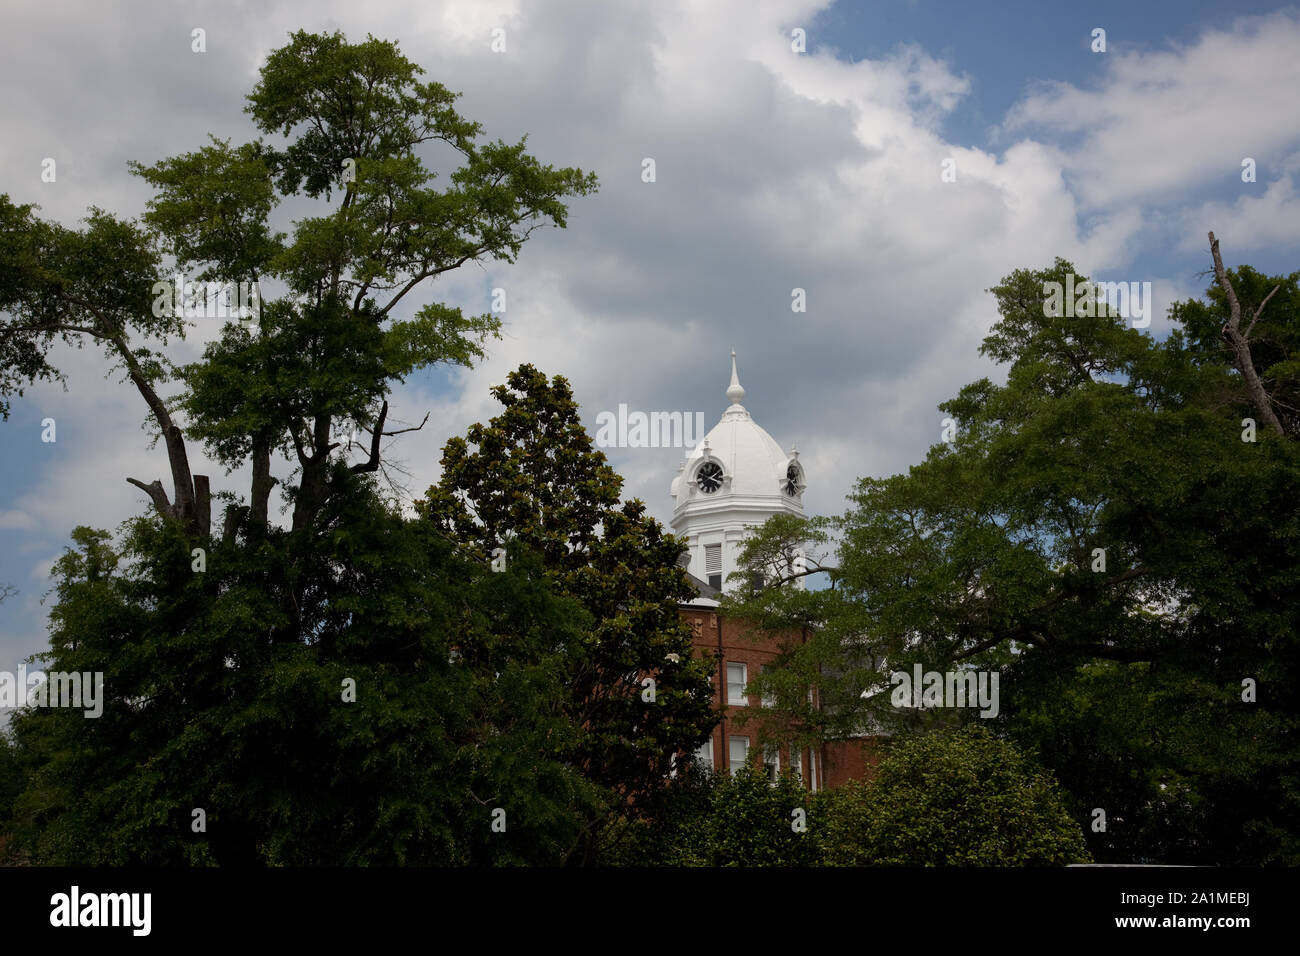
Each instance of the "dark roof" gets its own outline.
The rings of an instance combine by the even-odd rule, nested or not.
[[[687,572],[687,578],[697,593],[697,597],[714,600],[720,597],[722,593],[720,589],[715,588],[705,581]],[[686,569],[690,563],[690,556],[689,551],[684,551],[677,560],[677,566]]]
[[[698,597],[712,600],[716,600],[721,596],[722,591],[711,586],[710,584],[687,572],[687,577],[692,586],[696,589]]]

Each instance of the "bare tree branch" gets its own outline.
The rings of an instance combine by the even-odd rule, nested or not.
[[[187,452],[181,430],[175,425],[165,404],[143,372],[121,333],[113,333],[114,324],[104,312],[91,302],[61,291],[57,295],[65,302],[86,310],[101,322],[102,328],[96,329],[62,323],[49,326],[52,330],[71,331],[87,334],[111,344],[124,363],[129,377],[149,407],[165,441],[173,480],[175,504],[163,507],[148,485],[135,482],[148,493],[162,516],[189,522],[201,530],[204,523],[197,504],[194,477],[190,470]]]
[[[369,461],[351,467],[350,471],[354,473],[372,472],[378,470],[380,461],[380,443],[384,433],[383,428],[388,412],[388,404],[386,400],[382,404],[375,428],[373,429]]]
[[[1280,285],[1276,285],[1269,293],[1257,308],[1247,329],[1245,335],[1248,341],[1258,319],[1264,308],[1275,293],[1280,289]]]
[[[175,518],[175,513],[173,507],[169,502],[160,481],[156,480],[147,485],[136,478],[127,477],[126,481],[138,487],[147,493],[161,516],[168,518]]]
[[[386,436],[392,436],[408,432],[421,430],[427,422],[429,415],[427,411],[420,425],[412,427],[384,432],[382,433]]]
[[[1245,381],[1247,391],[1263,422],[1279,436],[1284,436],[1284,429],[1272,407],[1271,401],[1255,369],[1249,347],[1248,336],[1241,331],[1241,306],[1224,268],[1219,249],[1219,243],[1211,230],[1209,237],[1217,281],[1224,292],[1230,308],[1230,318],[1223,330],[1233,350],[1237,366]],[[1262,307],[1255,312],[1256,320]]]

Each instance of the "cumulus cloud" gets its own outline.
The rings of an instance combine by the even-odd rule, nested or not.
[[[1300,130],[1294,120],[1296,89],[1300,88],[1300,13],[1288,9],[1265,17],[1241,18],[1226,27],[1207,30],[1191,43],[1153,51],[1111,42],[1108,53],[1098,54],[1099,78],[1093,89],[1057,82],[1044,84],[1017,104],[1005,121],[1006,129],[1071,135],[1071,148],[1061,154],[1082,206],[1089,209],[1132,203],[1144,207],[1160,200],[1174,202],[1213,183],[1238,180],[1243,157],[1278,160],[1300,144]]]
[[[273,4],[273,8],[197,4],[119,19],[113,9],[41,2],[9,12],[10,55],[0,66],[8,90],[45,76],[41,97],[12,99],[0,163],[15,201],[41,201],[45,214],[71,223],[93,203],[125,215],[138,215],[148,194],[124,169],[127,158],[148,162],[202,145],[209,132],[239,141],[255,134],[241,110],[262,58],[297,28],[392,38],[434,78],[463,93],[460,109],[508,142],[528,132],[530,150],[548,163],[596,170],[601,191],[572,205],[568,229],[535,234],[516,263],[469,267],[428,290],[426,297],[485,312],[494,285],[508,291],[505,335],[479,368],[417,376],[393,394],[393,415],[428,426],[392,443],[415,497],[437,478],[441,443],[497,410],[488,390],[522,361],[571,379],[590,428],[602,409],[703,411],[710,427],[723,411],[733,347],[752,414],[786,448],[797,443],[808,474],[807,510],[836,512],[858,477],[902,471],[939,437],[938,403],[991,370],[976,350],[996,315],[986,289],[1015,268],[1045,265],[1058,253],[1107,278],[1153,278],[1159,303],[1202,290],[1185,276],[1120,276],[1151,241],[1154,216],[1179,240],[1210,213],[1223,212],[1258,241],[1296,242],[1294,89],[1300,88],[1300,21],[1293,13],[1233,22],[1180,47],[1127,48],[1114,40],[1090,89],[1057,83],[1034,89],[1006,116],[993,145],[945,141],[941,121],[969,101],[973,83],[960,64],[913,43],[855,63],[823,43],[802,56],[790,50],[790,29],[810,27],[827,2],[505,2],[349,3]],[[59,448],[35,460],[32,432],[5,431],[5,446],[37,461],[0,516],[0,527],[46,554],[59,551],[75,523],[110,528],[145,504],[124,478],[165,475],[164,453],[148,449],[139,397],[103,372],[102,360],[88,350],[69,354],[72,390],[34,389],[15,415],[60,415]],[[626,488],[666,521],[680,449],[616,449],[609,452]],[[1262,183],[1228,203],[1209,190],[1236,175],[1246,154],[1260,160]],[[215,489],[247,490],[247,479],[207,465]],[[40,158],[59,159],[58,184],[39,183]],[[190,52],[193,27],[206,28],[208,53]],[[215,330],[199,328],[186,345],[192,355]],[[505,30],[506,53],[491,52],[492,29]],[[805,291],[807,312],[790,310],[794,289]],[[640,178],[646,157],[656,160],[656,182]],[[941,179],[944,160],[953,160],[955,182]]]
[[[1231,202],[1209,201],[1182,214],[1185,236],[1180,248],[1189,251],[1207,247],[1208,241],[1203,234],[1207,222],[1226,248],[1232,249],[1235,254],[1246,253],[1279,245],[1292,245],[1300,234],[1300,195],[1297,191],[1296,179],[1300,172],[1300,151],[1284,157],[1277,165],[1276,178],[1271,181],[1260,181]]]

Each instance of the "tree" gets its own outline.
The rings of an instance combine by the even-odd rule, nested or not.
[[[17,857],[11,844],[11,822],[14,802],[25,788],[25,783],[15,748],[10,741],[8,732],[0,733],[0,865],[14,865]]]
[[[851,784],[833,793],[823,815],[826,824],[818,831],[829,865],[940,866],[1056,866],[1089,861],[1080,827],[1067,811],[1063,797],[1050,775],[1012,744],[995,738],[985,729],[976,725],[959,731],[901,738],[888,749],[871,784]]]
[[[52,341],[96,341],[142,396],[168,453],[173,489],[130,479],[148,493],[160,517],[178,520],[199,537],[210,533],[208,479],[192,475],[182,426],[158,389],[177,378],[185,388],[175,404],[189,415],[189,436],[203,441],[227,468],[251,462],[253,476],[247,512],[232,508],[224,533],[266,534],[272,453],[284,451],[297,466],[297,484],[291,487],[294,532],[310,529],[349,473],[375,472],[382,463],[390,384],[438,361],[465,365],[482,354],[481,341],[497,332],[498,320],[433,303],[399,318],[417,286],[472,261],[515,259],[528,235],[544,224],[565,225],[564,197],[592,192],[595,175],[542,165],[519,144],[479,143],[481,128],[454,111],[455,96],[439,83],[419,81],[422,69],[403,58],[394,44],[372,38],[350,45],[342,36],[299,33],[268,57],[246,108],[263,134],[296,135],[281,148],[259,139],[236,147],[217,139],[196,151],[132,170],[158,190],[139,226],[93,209],[84,230],[74,231],[33,217],[33,208],[0,196],[0,309],[11,316],[0,331],[0,405],[26,383],[63,377],[47,358]],[[245,283],[258,290],[256,322],[228,322],[200,363],[178,370],[146,343],[185,334],[189,291],[159,289],[163,251],[199,282]],[[271,229],[270,214],[286,197],[298,195],[335,204],[326,214],[298,219],[291,239]],[[437,190],[416,149],[436,142],[462,159],[445,190]],[[335,435],[344,424],[370,432],[366,460],[350,464]],[[290,295],[261,305],[260,284],[269,278],[284,282]]]
[[[691,762],[678,770],[671,786],[657,795],[653,811],[619,815],[601,830],[596,851],[596,861],[599,866],[651,867],[686,867],[711,865],[713,854],[711,827],[714,802],[718,789],[727,785],[727,777]]]
[[[575,734],[563,710],[564,664],[555,643],[577,641],[585,620],[582,609],[551,591],[540,568],[522,559],[504,575],[459,556],[451,544],[386,508],[377,498],[354,495],[320,561],[338,570],[330,588],[330,609],[311,644],[270,645],[252,624],[271,599],[257,595],[259,553],[219,553],[210,572],[220,594],[213,600],[204,585],[171,570],[185,541],[176,528],[137,518],[119,554],[102,532],[77,529],[76,544],[59,562],[48,669],[104,673],[105,702],[97,720],[65,708],[26,708],[13,717],[14,737],[28,786],[14,803],[19,842],[39,864],[75,864],[561,864],[571,855],[589,817],[610,800],[569,764],[552,756]],[[492,828],[496,810],[504,810],[504,832]],[[195,831],[194,810],[203,810],[205,829]]]
[[[291,139],[234,146],[217,140],[194,152],[133,169],[157,190],[140,224],[93,209],[83,230],[67,230],[0,196],[0,411],[29,384],[63,377],[49,356],[53,342],[96,343],[140,395],[167,451],[173,487],[129,479],[148,493],[153,513],[127,523],[120,536],[82,528],[57,566],[50,650],[39,658],[53,670],[103,673],[107,699],[97,720],[63,708],[28,708],[15,716],[12,735],[25,789],[14,799],[15,835],[34,861],[45,863],[557,863],[569,859],[589,820],[613,799],[561,758],[575,732],[560,704],[567,676],[559,647],[578,643],[588,618],[525,557],[503,576],[466,557],[425,523],[406,521],[377,484],[389,464],[389,392],[394,382],[433,363],[471,364],[498,324],[436,303],[408,312],[416,287],[467,262],[514,258],[534,228],[565,223],[564,199],[594,190],[594,175],[542,165],[519,144],[480,143],[480,129],[453,110],[454,96],[386,42],[298,32],[265,62],[247,108],[263,133]],[[167,259],[202,283],[284,283],[289,293],[226,322],[199,362],[178,368],[158,349],[193,326],[194,290],[168,288]],[[252,468],[248,496],[229,493],[224,525],[214,532],[208,478],[191,473],[189,441],[201,441],[223,466]],[[277,203],[298,195],[333,207],[298,220],[289,239],[269,224]],[[439,192],[418,153],[437,145],[462,162]],[[287,530],[270,515],[270,493],[279,483],[292,510]],[[337,432],[354,426],[370,434],[359,462]],[[282,452],[297,468],[277,478],[271,464]]]
[[[688,867],[811,866],[820,864],[824,841],[818,836],[826,794],[809,792],[792,771],[784,771],[774,783],[753,755],[745,766],[732,775],[694,767],[682,771],[660,798],[653,813],[631,820],[621,820],[607,836],[600,861],[606,865]]]
[[[591,625],[580,640],[562,645],[567,677],[565,706],[571,722],[583,732],[567,755],[590,779],[616,792],[634,815],[653,806],[676,756],[691,754],[717,723],[712,706],[712,661],[693,657],[690,632],[678,615],[678,605],[694,595],[677,561],[684,547],[649,516],[639,499],[618,506],[621,481],[585,432],[568,382],[559,375],[550,380],[530,365],[523,365],[492,391],[505,410],[486,425],[477,424],[444,446],[442,479],[417,506],[422,518],[486,562],[500,545],[509,542],[507,565],[516,553],[535,553],[557,591],[575,600],[590,617]],[[583,855],[589,859],[602,821],[593,821],[592,837]]]
[[[711,856],[707,865],[728,867],[751,866],[811,866],[820,861],[815,831],[820,822],[815,811],[816,799],[791,771],[784,772],[773,785],[755,754],[717,790],[706,828]]]
[[[1101,859],[1242,863],[1299,859],[1300,793],[1296,785],[1300,599],[1300,514],[1287,505],[1300,493],[1300,455],[1290,407],[1300,351],[1297,275],[1265,278],[1248,269],[1222,270],[1217,243],[1211,247],[1219,274],[1204,303],[1179,303],[1170,313],[1182,325],[1161,343],[1131,327],[1086,290],[1074,315],[1051,307],[1047,283],[1087,283],[1065,259],[1041,270],[1016,270],[992,290],[1000,314],[981,352],[1009,366],[1005,386],[982,378],[939,407],[960,428],[905,475],[859,481],[849,512],[838,518],[772,523],[750,543],[747,557],[775,556],[807,539],[835,554],[823,562],[833,586],[812,596],[793,593],[787,575],[743,594],[734,609],[774,627],[807,627],[811,638],[789,662],[829,706],[820,731],[831,738],[868,726],[903,733],[981,719],[970,709],[896,707],[888,691],[894,671],[998,671],[1002,703],[996,722],[1039,751],[1070,793],[1070,805],[1081,825],[1103,808],[1111,824],[1105,833],[1088,830],[1089,845]],[[1257,437],[1242,418],[1262,423]]]
[[[1280,283],[1261,299],[1249,317],[1250,321],[1246,329],[1242,330],[1243,311],[1232,281],[1227,274],[1221,258],[1218,240],[1211,231],[1209,238],[1218,288],[1222,301],[1228,305],[1228,317],[1222,328],[1222,335],[1231,348],[1233,363],[1240,374],[1251,403],[1266,424],[1279,436],[1287,433],[1274,408],[1277,398],[1276,394],[1270,395],[1266,389],[1253,353],[1251,335],[1266,306],[1281,287]],[[1295,379],[1297,370],[1294,364],[1294,354],[1287,354],[1283,360],[1292,362],[1284,370],[1288,378]],[[1275,365],[1268,370],[1275,373],[1281,370]]]

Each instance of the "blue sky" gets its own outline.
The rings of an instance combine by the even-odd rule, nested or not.
[[[242,103],[263,57],[297,27],[392,38],[433,77],[464,94],[459,106],[495,139],[524,135],[543,162],[596,170],[601,191],[572,204],[568,229],[537,234],[516,263],[468,267],[424,295],[482,313],[495,286],[509,290],[505,337],[474,371],[426,370],[393,394],[394,415],[411,424],[430,412],[430,425],[393,447],[415,496],[437,477],[440,444],[495,411],[487,389],[524,360],[571,379],[590,428],[602,409],[702,411],[711,425],[722,412],[734,347],[750,413],[785,447],[797,443],[807,472],[806,506],[815,513],[836,513],[857,477],[901,472],[939,438],[938,404],[981,375],[1000,375],[976,351],[996,315],[985,290],[1015,268],[1044,266],[1059,254],[1098,278],[1153,282],[1157,304],[1152,334],[1167,335],[1166,304],[1204,291],[1209,260],[1205,231],[1215,229],[1228,262],[1286,274],[1300,268],[1300,56],[1300,9],[1265,2],[1095,3],[828,3],[809,0],[620,3],[432,0],[422,3],[137,4],[107,7],[54,1],[7,3],[0,24],[4,89],[40,92],[6,101],[6,136],[0,144],[0,190],[70,226],[94,203],[123,216],[138,216],[148,195],[125,161],[151,161],[201,146],[208,133],[241,141],[253,137]],[[145,505],[125,475],[148,481],[167,474],[162,451],[149,448],[140,398],[105,375],[104,358],[91,348],[59,354],[71,385],[33,387],[0,427],[0,577],[21,591],[0,607],[0,670],[43,647],[47,572],[77,523],[112,528]],[[682,452],[671,449],[614,449],[611,461],[660,520],[670,517],[668,486]],[[200,323],[170,354],[186,360],[217,330]],[[215,488],[246,492],[247,475],[208,467]],[[40,182],[42,158],[58,160],[58,182]],[[808,313],[791,314],[792,288],[806,289]],[[58,442],[40,442],[42,418],[56,418]],[[1257,182],[1241,182],[1242,158],[1256,159]],[[657,182],[640,180],[643,158],[656,158]],[[207,30],[207,52],[190,50],[193,28]],[[794,27],[807,31],[806,53],[789,49]],[[506,30],[507,52],[490,51],[492,29]],[[1107,52],[1091,52],[1093,28],[1106,30]],[[940,182],[942,160],[955,161],[956,183]]]

